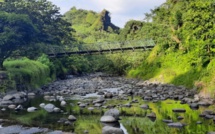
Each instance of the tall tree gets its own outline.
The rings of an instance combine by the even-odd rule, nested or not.
[[[39,42],[43,42],[47,44],[54,44],[59,45],[64,43],[68,43],[71,39],[70,30],[71,32],[70,24],[63,20],[58,7],[54,5],[50,2],[46,0],[5,0],[5,2],[1,3],[0,6],[0,11],[3,11],[11,13],[21,14],[25,14],[29,16],[33,23],[39,30],[38,35],[37,33],[37,38]]]
[[[31,51],[30,53],[32,53],[39,50],[36,46],[39,44],[44,44],[39,46],[41,46],[44,48],[49,48],[50,45],[66,45],[70,44],[73,40],[71,35],[71,31],[70,24],[65,21],[59,11],[59,8],[54,5],[50,2],[46,0],[5,0],[4,2],[0,2],[1,22],[1,29],[0,34],[2,35],[0,38],[5,41],[0,42],[1,56],[0,55],[1,64],[1,68],[3,60],[10,55],[12,51],[19,49],[20,50],[24,49],[29,51],[24,51],[25,53]],[[22,45],[25,45],[25,47],[17,47]],[[33,39],[32,41],[32,37],[34,37]]]
[[[32,42],[36,38],[34,38],[38,30],[37,30],[28,16],[26,15],[12,13],[2,12],[0,10],[0,69],[3,69],[3,61],[11,55],[14,50],[20,49],[25,46]]]

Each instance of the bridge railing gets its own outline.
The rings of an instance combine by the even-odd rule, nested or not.
[[[74,47],[64,47],[54,46],[49,48],[49,50],[50,50],[48,54],[54,56],[60,55],[75,54],[89,54],[97,52],[101,52],[99,53],[106,52],[119,51],[140,49],[140,48],[144,49],[151,48],[154,46],[155,46],[155,42],[151,39],[147,39],[149,40],[133,40],[129,41],[113,42],[99,42],[91,44],[79,44],[71,45]]]

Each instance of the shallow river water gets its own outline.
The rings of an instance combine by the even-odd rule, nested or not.
[[[191,109],[187,104],[182,104],[178,101],[171,100],[167,100],[155,103],[146,101],[138,97],[132,99],[138,100],[138,103],[132,103],[130,107],[118,107],[118,104],[125,104],[131,102],[132,98],[129,96],[129,100],[123,100],[111,99],[106,102],[106,106],[115,104],[117,109],[120,111],[120,125],[123,130],[125,134],[205,134],[212,131],[215,131],[215,125],[213,119],[208,119],[204,117],[198,117],[205,109],[214,111],[214,106],[212,105],[209,107],[201,107],[196,110]],[[96,108],[92,111],[89,111],[87,108],[91,106],[90,102],[96,97],[92,94],[87,96],[89,97],[74,96],[66,97],[71,99],[67,100],[67,104],[65,107],[61,107],[59,101],[53,102],[49,102],[43,99],[43,96],[37,97],[29,100],[24,104],[24,108],[32,106],[39,107],[39,103],[51,103],[59,107],[63,110],[61,113],[49,113],[44,110],[40,108],[36,111],[32,113],[28,113],[24,110],[17,112],[13,110],[1,112],[0,117],[8,119],[15,121],[4,125],[18,124],[22,124],[29,127],[37,127],[48,128],[54,130],[62,130],[68,132],[74,132],[77,134],[89,133],[90,134],[101,134],[103,125],[100,121],[100,119],[103,114],[108,109],[102,108]],[[71,124],[59,123],[60,118],[67,118],[70,114],[74,115],[78,119]],[[181,122],[185,126],[178,128],[169,127],[163,120],[164,119],[172,120],[174,122]],[[89,102],[89,105],[85,108],[80,108],[77,104],[78,101],[85,102]],[[176,113],[171,110],[175,108],[182,108],[186,110],[186,112],[180,113]],[[156,114],[156,118],[153,120],[145,116],[150,113],[153,112]],[[150,109],[145,110],[139,107],[143,104],[149,104]]]

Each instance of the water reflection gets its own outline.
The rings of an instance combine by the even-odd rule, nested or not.
[[[215,131],[215,127],[213,119],[214,118],[214,106],[206,107],[201,107],[197,110],[192,110],[188,104],[182,104],[178,101],[168,100],[156,103],[144,101],[140,98],[136,98],[140,103],[132,103],[132,107],[121,107],[122,105],[128,103],[133,99],[125,100],[109,100],[103,105],[116,105],[119,110],[121,114],[121,118],[120,123],[111,124],[102,124],[99,119],[108,109],[102,108],[95,108],[92,110],[87,109],[94,106],[91,104],[84,108],[80,108],[77,104],[78,100],[67,100],[67,106],[63,107],[60,106],[60,102],[51,102],[56,106],[62,109],[63,113],[48,113],[42,109],[39,108],[39,103],[51,103],[44,100],[43,97],[39,97],[30,100],[23,105],[24,109],[26,109],[31,106],[34,106],[40,109],[34,113],[28,113],[22,110],[18,112],[13,111],[1,112],[1,118],[7,118],[14,119],[19,122],[25,124],[25,123],[32,126],[46,127],[57,130],[56,129],[70,132],[74,132],[77,134],[82,134],[86,130],[88,130],[89,134],[101,134],[102,128],[105,125],[117,127],[122,129],[125,134],[176,134],[204,134],[211,131]],[[70,114],[74,115],[78,120],[70,125],[66,125],[63,123],[58,123],[59,119],[63,118],[67,119]],[[187,124],[183,127],[179,128],[172,128],[168,126],[168,123],[175,123],[179,122],[182,124]],[[205,112],[206,108],[207,111],[211,110],[211,115],[213,118],[205,118],[205,116],[201,117],[199,115]],[[171,110],[179,108],[186,109],[186,113],[176,113]],[[157,117],[152,120],[145,116],[153,112]],[[142,109],[140,106],[146,103],[150,109]],[[86,102],[91,102],[93,101],[86,100]],[[72,106],[69,104],[73,104]]]

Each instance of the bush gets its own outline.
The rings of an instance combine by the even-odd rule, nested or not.
[[[36,88],[51,81],[50,74],[50,70],[48,66],[38,61],[36,61],[30,60],[26,58],[21,58],[23,59],[12,60],[8,60],[4,62],[4,66],[6,69],[10,77],[10,79],[14,80],[16,84],[16,88],[19,89],[23,90],[23,88],[25,89]]]

